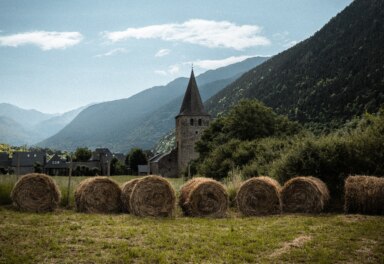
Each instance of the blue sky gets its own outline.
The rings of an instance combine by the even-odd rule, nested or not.
[[[126,98],[144,89],[157,85],[165,84],[178,77],[189,75],[192,62],[196,74],[242,60],[248,57],[258,55],[274,55],[311,36],[334,16],[352,2],[351,0],[210,0],[180,1],[173,0],[155,1],[123,1],[39,0],[0,0],[0,102],[6,102],[28,109],[34,109],[49,113],[64,112],[91,103]]]

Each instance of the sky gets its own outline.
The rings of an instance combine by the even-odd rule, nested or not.
[[[0,0],[0,103],[10,103],[25,109],[34,109],[47,113],[62,113],[92,103],[127,98],[145,89],[158,85],[163,85],[179,77],[189,77],[192,63],[196,75],[212,69],[224,66],[255,56],[272,56],[311,36],[337,14],[353,1],[351,0],[198,0],[191,1],[169,0],[116,0],[112,1],[94,0]]]

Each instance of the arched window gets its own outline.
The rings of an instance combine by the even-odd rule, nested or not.
[[[191,118],[190,121],[190,125],[193,126],[194,124],[194,119]]]
[[[198,119],[198,125],[201,126],[202,126],[202,119]]]

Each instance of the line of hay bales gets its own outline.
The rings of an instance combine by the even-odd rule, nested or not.
[[[89,213],[117,213],[122,211],[138,216],[171,217],[175,215],[176,205],[176,196],[172,185],[163,177],[151,175],[129,181],[120,186],[109,177],[94,177],[83,180],[77,187],[75,191],[75,203],[77,211]],[[281,187],[277,181],[268,177],[255,177],[243,182],[238,191],[236,197],[237,208],[242,215],[249,216],[267,215],[285,213],[320,213],[325,210],[330,199],[329,191],[325,183],[317,178],[310,177],[293,177]],[[198,177],[188,181],[180,188],[179,204],[185,216],[200,217],[226,217],[229,205],[227,189],[219,182],[212,179]],[[52,178],[43,174],[29,174],[20,178],[12,190],[11,197],[17,208],[22,211],[43,212],[53,211],[57,208],[60,201],[60,190]],[[384,178],[368,176],[352,176],[345,181],[345,213],[376,214],[384,214]]]

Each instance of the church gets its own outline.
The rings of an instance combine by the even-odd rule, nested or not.
[[[190,161],[198,157],[198,153],[196,152],[194,147],[196,142],[200,139],[202,133],[209,125],[211,117],[205,110],[201,98],[197,85],[193,70],[192,69],[190,78],[188,84],[180,110],[179,114],[175,117],[176,121],[176,147],[168,153],[156,155],[149,161],[150,165],[150,170],[152,174],[160,175],[166,177],[178,177],[188,169],[188,165]]]

